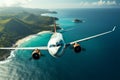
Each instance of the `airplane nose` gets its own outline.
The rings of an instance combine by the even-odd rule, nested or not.
[[[50,56],[51,54],[53,57],[57,57],[55,56],[58,52],[60,47],[56,47],[49,49]]]

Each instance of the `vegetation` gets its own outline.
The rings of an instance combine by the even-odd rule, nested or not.
[[[49,25],[52,25],[54,21],[54,18],[52,17],[41,16],[40,14],[47,12],[46,13],[50,12],[47,10],[37,9],[21,8],[20,8],[0,8],[0,47],[9,47],[13,45],[18,39],[22,38],[31,34],[34,34],[44,30],[53,30],[53,27]],[[9,56],[9,50],[5,51],[7,50],[0,50],[0,60],[2,60],[8,56]]]

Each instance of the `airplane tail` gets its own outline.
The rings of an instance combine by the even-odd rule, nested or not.
[[[54,18],[54,31],[56,34],[56,22]]]
[[[113,27],[112,31],[115,31],[116,27],[115,25],[114,28]]]

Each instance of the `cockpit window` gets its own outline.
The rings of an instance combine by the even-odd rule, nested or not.
[[[63,45],[63,41],[61,40],[55,44],[57,45],[55,46],[62,46]]]
[[[55,47],[62,46],[64,44],[62,40],[60,40],[60,41],[55,44],[57,45],[53,44],[48,47]]]

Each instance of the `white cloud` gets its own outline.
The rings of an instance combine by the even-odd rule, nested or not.
[[[100,0],[96,2],[80,2],[80,6],[83,7],[87,7],[100,6],[98,7],[103,6],[104,6],[117,5],[116,1],[108,1]]]
[[[31,1],[33,0],[4,0],[3,4],[1,5],[8,7],[12,7],[12,6],[16,7],[25,5],[26,4]]]
[[[91,7],[97,7],[112,6],[120,6],[120,3],[117,3],[116,0],[106,0],[108,1],[104,0],[100,0],[93,2],[89,1],[89,0],[85,2],[84,0],[79,0],[82,2],[78,3],[54,3],[54,4],[50,2],[47,0],[33,0],[35,1],[31,0],[0,0],[0,7],[18,7],[22,6],[23,7],[30,7],[34,8],[32,7],[39,8],[81,8],[79,7],[84,8],[88,7],[86,8]],[[56,1],[58,0],[54,0]]]

